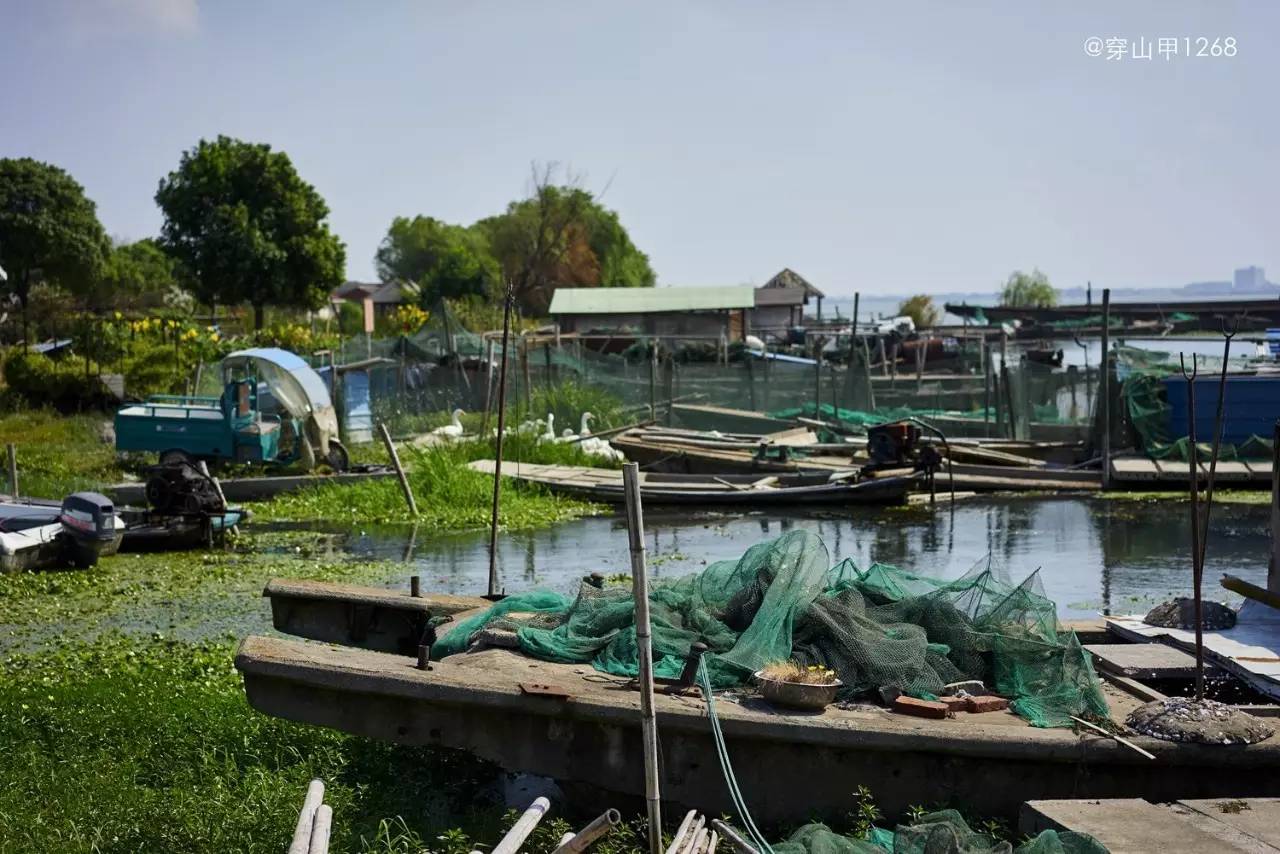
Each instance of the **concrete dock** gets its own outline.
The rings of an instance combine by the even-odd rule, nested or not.
[[[1109,738],[1063,729],[1036,729],[1008,712],[964,713],[939,721],[906,717],[872,705],[834,706],[819,714],[783,713],[744,690],[717,700],[717,708],[738,780],[760,821],[802,820],[846,812],[851,788],[862,782],[872,787],[881,808],[893,815],[919,803],[958,802],[979,813],[1014,817],[1025,800],[1128,797],[1137,791],[1154,800],[1280,796],[1280,743],[1274,739],[1250,746],[1212,747],[1133,737],[1134,742],[1157,757],[1151,760]],[[643,790],[638,694],[622,679],[601,674],[587,665],[554,664],[496,648],[453,656],[424,671],[408,656],[256,635],[243,641],[236,658],[251,706],[264,713],[403,744],[444,746],[467,750],[513,771],[525,771],[608,792],[638,796]],[[665,799],[711,811],[731,810],[701,696],[661,694],[656,698]],[[1113,719],[1122,720],[1138,699],[1105,686]]]
[[[1280,798],[1212,798],[1183,800],[1162,804],[1140,799],[1031,801],[1024,805],[1019,814],[1019,831],[1032,836],[1047,829],[1088,833],[1108,848],[1109,854],[1206,854],[1211,851],[1226,854],[1275,854],[1280,851]]]

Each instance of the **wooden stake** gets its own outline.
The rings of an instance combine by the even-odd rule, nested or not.
[[[1155,755],[1138,746],[1132,742],[1116,734],[1110,732],[1085,720],[1075,716],[1068,716],[1074,721],[1081,725],[1086,727],[1114,740],[1123,745],[1137,752],[1147,758],[1152,760],[1156,759]]]
[[[506,382],[510,332],[510,318],[514,296],[512,287],[508,283],[504,303],[502,343],[502,360],[499,372],[497,411],[497,429],[489,549],[488,596],[495,597],[499,595],[496,561],[497,535],[499,521],[501,473],[505,420]]]
[[[717,832],[720,838],[728,842],[733,849],[740,854],[759,854],[756,848],[749,842],[734,828],[719,819],[713,819],[710,823],[712,828]]]
[[[653,660],[643,522],[643,513],[640,492],[638,463],[626,463],[623,467],[623,476],[633,582],[633,594],[635,605],[635,624],[638,649],[646,798],[650,854],[662,854],[662,832],[654,687]]]
[[[7,443],[7,459],[9,482],[12,498],[19,498],[19,487],[16,448],[15,443]]]
[[[389,432],[384,423],[379,422],[378,428],[392,464],[398,478],[406,504],[412,516],[416,517],[418,512],[410,483],[401,464],[399,457]]]

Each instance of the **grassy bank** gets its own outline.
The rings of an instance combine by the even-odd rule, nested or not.
[[[20,491],[23,495],[58,499],[76,490],[95,489],[120,480],[124,472],[117,463],[113,444],[103,440],[103,427],[110,423],[110,417],[101,415],[63,416],[50,411],[37,410],[10,413],[0,417],[0,445],[13,442],[17,447]],[[0,478],[0,491],[9,492],[7,470]]]
[[[474,440],[424,448],[407,448],[401,451],[420,514],[411,517],[396,479],[386,479],[346,486],[324,485],[283,496],[253,508],[257,518],[267,520],[320,520],[361,523],[417,522],[426,532],[477,529],[489,525],[492,495],[492,477],[465,468],[470,461],[495,456],[491,442]],[[503,485],[501,519],[505,530],[526,529],[602,512],[604,507],[554,495],[539,486],[507,482]],[[576,444],[535,442],[531,437],[513,437],[504,444],[504,459],[511,462],[576,465],[609,465],[582,452]]]

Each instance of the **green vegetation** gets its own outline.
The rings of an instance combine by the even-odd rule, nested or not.
[[[23,336],[27,334],[27,310],[32,286],[42,282],[60,286],[73,293],[85,293],[97,283],[110,245],[96,213],[96,204],[86,197],[82,186],[60,168],[28,158],[0,158],[0,264],[8,273],[7,286],[20,303],[23,315]]]
[[[911,317],[917,329],[928,329],[937,325],[941,319],[941,312],[928,294],[918,294],[901,301],[897,310],[898,315]]]
[[[465,467],[471,460],[494,457],[491,442],[475,440],[400,451],[420,510],[417,518],[410,516],[397,481],[391,478],[344,486],[324,485],[279,497],[270,503],[255,506],[254,512],[261,519],[324,519],[336,522],[382,523],[415,521],[428,532],[454,531],[481,528],[489,524],[491,509],[492,477]],[[601,512],[600,506],[553,495],[535,485],[506,483],[503,488],[501,519],[503,529],[527,529]],[[513,461],[583,465],[597,464],[575,445],[537,442],[532,436],[512,436],[504,447],[504,458]]]
[[[1030,274],[1020,271],[1013,271],[1002,287],[1000,301],[1002,306],[1031,307],[1051,307],[1057,304],[1057,293],[1044,273],[1038,269],[1034,269]]]
[[[102,427],[109,422],[100,416],[63,417],[48,411],[9,413],[0,417],[0,446],[10,442],[17,444],[20,490],[23,495],[50,498],[60,498],[73,491],[100,488],[105,484],[119,481],[124,473],[117,463],[114,445],[102,440]]]
[[[490,250],[486,236],[480,231],[446,223],[430,217],[395,217],[374,258],[379,276],[385,281],[399,280],[416,283],[419,289],[419,299],[422,307],[430,307],[442,298],[491,297],[499,282],[500,272]]]
[[[298,176],[288,156],[267,146],[221,136],[213,141],[201,140],[194,149],[183,153],[178,169],[162,179],[155,199],[164,216],[161,243],[177,262],[179,276],[200,301],[209,305],[248,302],[254,307],[256,330],[264,326],[264,305],[319,308],[345,276],[345,247],[327,228],[328,207],[317,191]]]

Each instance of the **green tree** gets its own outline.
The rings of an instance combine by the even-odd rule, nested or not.
[[[941,318],[941,313],[930,296],[923,294],[918,294],[903,300],[898,306],[897,315],[911,317],[917,329],[924,329],[931,328],[937,325]]]
[[[416,216],[411,219],[404,217],[395,217],[374,258],[379,276],[385,281],[400,280],[416,283],[419,289],[419,299],[424,306],[434,305],[440,298],[459,299],[473,296],[484,297],[493,293],[502,275],[482,231],[445,223],[430,217]]]
[[[505,277],[513,284],[518,302],[527,313],[545,314],[556,286],[652,286],[657,280],[646,255],[635,247],[614,211],[604,208],[591,193],[576,186],[571,179],[565,184],[555,184],[556,170],[554,164],[534,171],[532,191],[528,197],[510,203],[504,213],[480,221],[474,226],[485,234]]]
[[[101,287],[95,290],[94,301],[101,307],[112,306],[125,309],[149,308],[161,305],[175,283],[175,263],[154,239],[147,238],[131,243],[119,243],[115,245],[107,259]]]
[[[254,308],[256,329],[263,328],[264,305],[318,308],[344,279],[345,248],[325,222],[330,210],[317,191],[298,176],[286,153],[221,135],[214,141],[201,140],[195,148],[183,153],[178,169],[162,179],[155,198],[165,217],[160,244],[179,262],[179,276],[198,298],[207,304],[249,302]]]
[[[1044,273],[1037,268],[1029,274],[1022,271],[1013,271],[1003,285],[1000,298],[1002,306],[1031,307],[1051,307],[1057,304],[1057,293]]]
[[[75,293],[85,293],[99,280],[109,247],[107,237],[97,217],[95,203],[85,196],[82,186],[61,168],[29,158],[0,159],[0,264],[8,274],[7,286],[21,305],[24,342],[28,336],[27,311],[32,286],[43,281]]]

